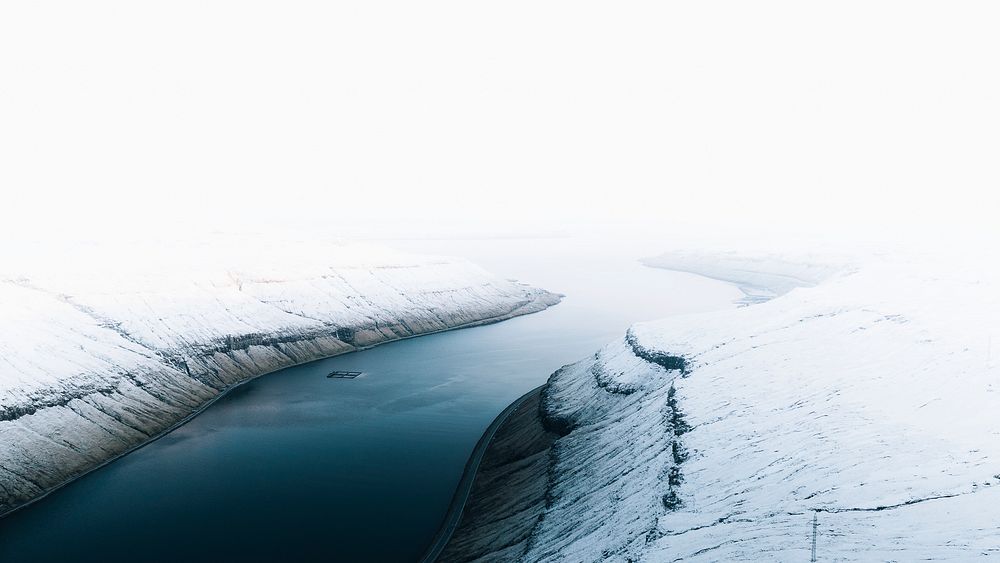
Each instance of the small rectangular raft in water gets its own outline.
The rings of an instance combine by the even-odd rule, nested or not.
[[[326,376],[327,378],[346,379],[353,379],[361,376],[364,372],[356,371],[332,371]]]

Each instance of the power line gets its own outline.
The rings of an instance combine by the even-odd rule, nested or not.
[[[811,562],[817,562],[817,530],[818,526],[817,517],[817,513],[814,511],[812,526],[812,534],[811,557]]]

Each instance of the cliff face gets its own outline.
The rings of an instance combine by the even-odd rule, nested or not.
[[[551,447],[558,434],[545,428],[540,417],[540,393],[535,392],[507,419],[494,436],[481,462],[462,514],[460,524],[436,560],[440,562],[481,560],[498,561],[512,561],[523,555],[532,531],[546,506],[547,479],[551,458]]]
[[[137,256],[135,261],[79,259],[69,264],[7,271],[0,278],[0,513],[6,512],[169,429],[235,385],[259,375],[297,364],[400,338],[500,320],[536,311],[558,302],[559,296],[498,278],[463,260],[405,255],[370,247],[300,243],[293,247],[266,244],[216,257],[217,247],[194,248],[184,259],[164,264]]]
[[[958,260],[922,257],[918,260],[872,260],[814,285],[792,289],[765,303],[725,312],[679,317],[635,325],[626,337],[580,363],[564,368],[551,377],[541,417],[562,435],[550,446],[544,505],[516,555],[496,559],[532,561],[709,561],[810,560],[813,538],[820,560],[966,560],[1000,554],[1000,374],[992,357],[990,332],[1000,325],[999,277],[995,267]],[[476,543],[463,537],[455,545]]]

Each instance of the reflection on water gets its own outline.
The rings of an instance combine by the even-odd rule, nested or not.
[[[33,506],[0,522],[0,561],[197,561],[240,560],[405,561],[417,558],[437,529],[472,448],[493,417],[515,398],[543,382],[556,368],[584,357],[623,332],[630,322],[678,313],[728,307],[741,293],[718,281],[641,267],[632,256],[602,257],[565,241],[434,242],[399,244],[416,250],[466,255],[494,271],[567,294],[563,303],[542,313],[487,326],[426,336],[287,369],[239,387],[183,427],[61,490]],[[358,379],[327,379],[332,370],[364,371]]]

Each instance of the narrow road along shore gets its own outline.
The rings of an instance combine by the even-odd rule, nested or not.
[[[446,515],[439,530],[421,560],[422,563],[433,563],[442,555],[459,526],[465,523],[463,517],[466,513],[466,508],[484,458],[497,435],[514,414],[523,408],[531,409],[536,412],[544,384],[526,393],[506,407],[491,423],[475,446],[466,465],[461,479],[457,487]]]

